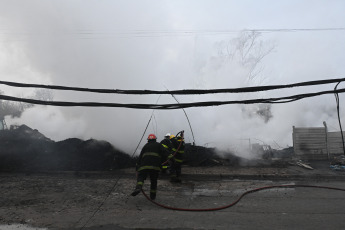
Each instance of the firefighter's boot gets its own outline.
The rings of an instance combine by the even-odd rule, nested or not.
[[[137,195],[141,192],[142,188],[142,186],[139,186],[137,185],[133,192],[131,194],[132,196],[136,196]]]
[[[155,200],[156,196],[156,193],[154,192],[155,193],[151,192],[150,194],[150,198],[151,200]]]

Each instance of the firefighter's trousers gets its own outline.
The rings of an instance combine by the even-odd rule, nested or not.
[[[159,174],[159,172],[158,170],[148,169],[144,169],[138,172],[137,183],[136,188],[137,188],[141,189],[148,175],[150,178],[150,183],[151,181],[150,188],[150,193],[156,193],[157,189],[157,182]]]

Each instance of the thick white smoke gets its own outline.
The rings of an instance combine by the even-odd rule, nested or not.
[[[227,12],[235,7],[233,3],[221,2],[222,10],[210,8],[209,2],[196,2],[136,1],[136,5],[125,1],[82,1],[7,1],[0,9],[2,23],[0,27],[0,72],[3,80],[31,83],[51,84],[93,88],[143,89],[166,90],[197,88],[231,88],[257,85],[286,84],[303,81],[343,77],[345,68],[341,62],[344,58],[344,33],[298,33],[270,34],[232,33],[213,35],[209,30],[227,28],[244,29],[250,27],[300,27],[293,15],[287,15],[290,21],[274,19],[270,24],[271,17],[262,9],[258,12],[251,10],[245,12],[252,14],[252,21],[241,14]],[[257,114],[257,105],[242,106],[238,105],[186,109],[194,132],[196,144],[220,146],[226,149],[243,140],[249,139],[270,144],[276,143],[283,147],[292,144],[292,126],[321,126],[325,120],[331,128],[338,129],[334,96],[324,96],[288,104],[272,105],[271,116],[268,120]],[[72,137],[103,139],[131,154],[141,137],[153,110],[137,110],[118,108],[69,108],[36,106],[24,112],[20,119],[7,118],[8,124],[24,123],[56,141]],[[63,91],[54,91],[54,101],[95,101],[121,103],[161,103],[177,103],[172,97],[167,95],[134,96],[120,95],[104,95]],[[147,133],[155,132],[160,140],[166,132],[175,133],[185,129],[187,142],[193,141],[187,120],[182,110],[155,111]],[[219,100],[235,100],[265,97],[276,97],[304,92],[297,89],[276,91],[259,94],[213,95],[195,96],[176,96],[180,102]],[[6,94],[23,96],[31,94],[33,90],[21,90],[0,86]],[[248,35],[256,35],[254,47],[241,47],[242,41],[246,41]],[[187,29],[202,31],[191,36],[186,33],[170,33]],[[318,20],[317,10],[310,12],[309,16]],[[306,21],[304,27],[319,27]],[[253,23],[263,17],[262,25]],[[237,10],[248,9],[246,3]],[[314,87],[311,91],[327,89]],[[340,18],[344,15],[333,11]],[[277,5],[278,10],[283,6]]]

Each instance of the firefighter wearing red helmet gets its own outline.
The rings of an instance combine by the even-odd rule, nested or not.
[[[150,134],[147,139],[148,141],[142,149],[140,154],[136,165],[136,169],[138,173],[137,178],[137,184],[134,191],[130,195],[135,196],[140,193],[145,180],[149,176],[151,181],[150,190],[150,197],[153,201],[156,197],[157,187],[157,182],[162,163],[166,160],[167,153],[164,147],[160,143],[156,141],[157,137],[153,134]]]

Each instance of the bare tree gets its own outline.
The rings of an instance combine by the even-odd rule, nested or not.
[[[38,100],[47,101],[52,101],[54,97],[52,90],[46,89],[38,89],[36,90],[35,90],[33,98]]]
[[[228,42],[225,48],[227,56],[231,60],[238,60],[241,66],[248,70],[247,79],[249,82],[257,78],[259,74],[263,71],[263,67],[264,66],[260,65],[263,59],[268,55],[275,49],[275,45],[271,42],[267,42],[260,39],[261,33],[254,31],[249,32],[241,32],[240,36]],[[224,55],[225,51],[221,51],[222,55]]]
[[[269,55],[275,48],[275,45],[271,42],[267,42],[260,39],[261,33],[254,31],[249,32],[242,32],[239,37],[232,40],[227,44],[226,49],[227,57],[232,61],[237,60],[240,64],[247,72],[246,80],[249,85],[255,81],[256,85],[260,84],[264,81],[264,77],[259,74],[264,70],[264,66],[262,64],[263,59]],[[263,104],[256,105],[242,105],[242,112],[246,114],[249,117],[258,116],[263,119],[267,123],[273,116],[271,110],[271,105]]]
[[[34,105],[26,103],[21,102],[17,102],[0,100],[0,120],[2,119],[3,120],[5,116],[20,117],[23,112],[27,109],[33,107]],[[53,94],[51,90],[41,89],[39,89],[34,91],[33,95],[29,97],[34,99],[46,101],[52,101],[53,99]],[[5,93],[4,92],[0,90],[0,95]]]

